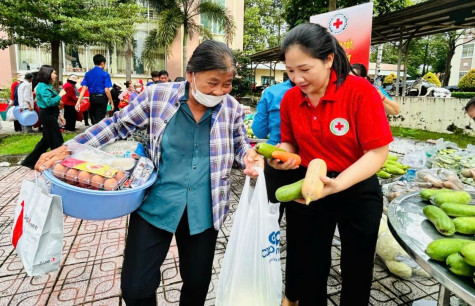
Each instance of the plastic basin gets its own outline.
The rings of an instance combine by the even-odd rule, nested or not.
[[[38,120],[38,114],[33,110],[24,110],[24,111],[20,113],[19,117],[17,118],[20,124],[24,126],[33,126]]]
[[[63,214],[80,219],[91,220],[105,220],[117,218],[129,214],[137,209],[142,203],[147,188],[154,184],[158,175],[154,171],[147,182],[141,186],[131,189],[112,191],[94,190],[82,188],[68,184],[55,177],[49,169],[43,172],[44,177],[51,182],[51,193],[62,197],[63,209]]]

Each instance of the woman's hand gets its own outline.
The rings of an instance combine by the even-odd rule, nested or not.
[[[291,157],[288,161],[284,162],[282,162],[278,159],[270,159],[272,160],[267,159],[267,161],[268,165],[278,170],[283,170],[296,169],[300,166],[296,165],[296,160],[295,160],[292,158]]]
[[[320,176],[320,180],[322,181],[324,185],[321,197],[319,199],[323,198],[327,196],[338,192],[341,191],[340,188],[339,182],[337,178],[333,179],[326,176]],[[306,205],[306,199],[302,198],[300,199],[295,200],[295,202]]]
[[[248,175],[254,178],[258,176],[258,172],[253,168],[255,167],[259,167],[264,170],[264,158],[253,149],[249,149],[246,153],[244,157],[244,162],[246,166],[244,170],[244,174]]]
[[[59,120],[62,126],[66,125],[66,120],[63,118],[65,117],[59,116]]]
[[[41,172],[52,167],[56,161],[59,161],[64,159],[70,155],[70,153],[67,148],[68,147],[64,145],[41,155],[39,159],[35,165],[35,170]]]

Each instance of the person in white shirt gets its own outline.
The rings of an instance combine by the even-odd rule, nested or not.
[[[18,101],[19,105],[22,110],[26,109],[33,110],[34,108],[34,101],[33,97],[32,86],[33,74],[29,73],[26,73],[24,77],[24,81],[19,85],[18,90]]]
[[[18,86],[18,103],[21,110],[22,111],[27,109],[30,110],[34,110],[34,101],[33,97],[32,86],[33,74],[31,73],[26,73],[24,77],[24,81],[20,84]],[[32,126],[22,126],[22,130],[23,132],[27,132],[32,130]]]

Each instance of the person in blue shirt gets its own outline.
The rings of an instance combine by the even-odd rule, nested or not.
[[[88,89],[90,96],[90,104],[89,113],[92,123],[95,124],[105,118],[107,111],[107,104],[111,105],[111,110],[114,110],[114,105],[110,91],[112,84],[110,76],[104,69],[106,64],[106,59],[102,54],[98,54],[93,57],[93,60],[95,67],[86,73],[81,84],[83,86],[76,104],[76,110],[80,111],[80,103],[85,93],[86,89]]]
[[[64,143],[58,122],[58,118],[64,126],[66,123],[65,119],[60,115],[59,109],[59,105],[62,96],[66,94],[65,89],[61,90],[59,94],[54,90],[52,84],[57,78],[56,72],[52,66],[48,65],[42,65],[38,73],[38,84],[35,89],[37,104],[39,108],[39,118],[43,128],[42,132],[43,136],[41,140],[37,144],[33,150],[20,164],[24,166],[33,169],[40,156],[49,149],[53,150],[59,147]]]

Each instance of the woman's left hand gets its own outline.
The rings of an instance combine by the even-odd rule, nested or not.
[[[333,179],[326,176],[320,176],[320,178],[324,185],[322,194],[321,198],[323,198],[329,195],[336,193],[340,191],[340,187],[339,182],[337,178]]]
[[[258,176],[258,172],[253,168],[255,167],[259,167],[264,170],[264,158],[253,149],[249,149],[244,157],[244,162],[246,166],[244,170],[244,174],[248,175],[254,178]]]
[[[62,126],[66,125],[66,121],[63,117],[59,117],[59,121],[60,121]]]

